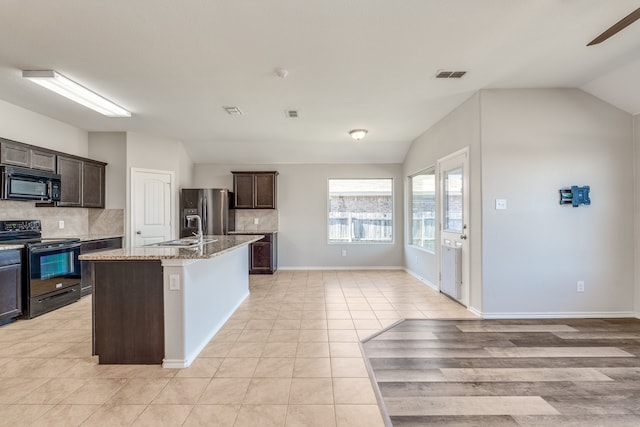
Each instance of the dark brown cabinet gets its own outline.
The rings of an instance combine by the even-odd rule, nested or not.
[[[55,152],[49,151],[42,149],[38,149],[29,145],[2,139],[0,141],[0,163],[10,165],[54,172],[56,171],[56,156]]]
[[[82,203],[83,207],[105,208],[105,164],[88,161],[84,161],[82,173]]]
[[[103,208],[105,205],[105,163],[93,161],[86,159],[58,155],[57,162],[57,171],[61,176],[61,199],[57,206],[72,207],[88,207]]]
[[[57,163],[57,173],[61,175],[61,200],[58,202],[58,206],[71,207],[78,207],[82,206],[82,173],[83,161],[79,159],[68,157],[58,156]]]
[[[235,233],[248,235],[255,234],[264,234],[265,237],[258,241],[251,243],[249,247],[249,274],[273,274],[277,269],[277,233],[263,233],[257,232],[255,233]]]
[[[12,318],[18,317],[22,312],[22,294],[21,290],[22,286],[21,271],[21,250],[6,250],[0,252],[0,324]]]
[[[68,207],[105,208],[105,175],[106,163],[41,148],[6,139],[0,138],[0,163],[4,164],[54,172],[61,175],[61,199],[56,206]]]
[[[122,237],[114,237],[112,238],[108,238],[85,241],[81,243],[80,253],[83,254],[121,248],[122,246]],[[88,261],[81,261],[81,297],[91,294],[93,289],[93,263]]]
[[[160,260],[146,261],[92,261],[94,272],[94,292],[92,300],[93,316],[93,354],[98,356],[99,364],[162,364],[165,353],[164,334],[163,269]]]
[[[236,209],[275,209],[277,202],[277,187],[276,178],[279,173],[275,171],[257,172],[249,172],[233,171],[234,187],[234,200]]]

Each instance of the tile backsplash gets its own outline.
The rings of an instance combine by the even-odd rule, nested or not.
[[[124,209],[96,209],[49,207],[36,207],[35,202],[23,201],[9,201],[1,200],[0,205],[0,220],[41,220],[43,237],[71,237],[92,234],[124,234]],[[64,221],[64,228],[60,230],[59,225],[60,220]]]
[[[273,209],[235,209],[235,231],[242,231],[258,232],[262,231],[278,231],[279,221],[278,211]],[[256,217],[258,220],[258,224],[255,224]]]
[[[88,220],[89,230],[89,234],[94,235],[110,235],[115,234],[120,235],[124,235],[124,226],[125,224],[124,209],[89,209]]]

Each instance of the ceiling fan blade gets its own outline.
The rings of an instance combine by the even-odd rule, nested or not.
[[[590,46],[601,43],[617,33],[631,24],[640,18],[640,8],[638,8],[612,26],[592,41],[586,45]]]

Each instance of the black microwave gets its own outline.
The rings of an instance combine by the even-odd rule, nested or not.
[[[61,176],[55,173],[20,167],[4,165],[0,165],[1,186],[0,191],[0,199],[9,200],[26,200],[52,202],[60,201],[61,191]]]

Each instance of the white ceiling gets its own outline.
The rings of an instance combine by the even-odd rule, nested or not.
[[[600,45],[585,47],[588,42],[640,5],[636,0],[215,0],[2,0],[0,7],[0,99],[90,131],[134,131],[182,141],[196,163],[402,163],[410,142],[480,88],[579,87],[630,113],[640,114],[640,20]],[[134,112],[132,118],[106,118],[20,78],[23,69],[53,69],[98,92]],[[439,69],[464,69],[469,73],[460,80],[435,80],[434,76]],[[370,134],[360,142],[351,141],[348,130],[364,127]],[[222,106],[238,106],[245,114],[241,116],[228,116]],[[299,119],[286,119],[285,109],[299,109]],[[283,80],[273,71],[281,66],[290,72]]]

